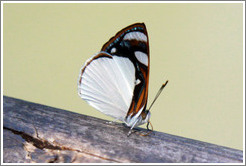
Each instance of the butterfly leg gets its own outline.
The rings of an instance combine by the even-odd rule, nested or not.
[[[132,132],[132,129],[130,129],[127,135],[128,138]]]
[[[129,131],[127,135],[129,137],[131,134],[133,130],[133,129],[135,126],[132,126]],[[139,129],[134,129],[134,130],[139,131]]]
[[[133,129],[139,120],[138,118],[136,121],[132,126],[129,131],[127,135],[129,137],[132,132]]]
[[[147,125],[148,126],[146,126],[148,131],[152,130],[148,128],[150,127],[149,126],[150,122],[148,120]]]
[[[113,124],[119,119],[115,119],[111,121],[107,121],[106,124]]]

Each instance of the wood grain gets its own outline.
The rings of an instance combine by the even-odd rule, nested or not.
[[[183,163],[243,163],[243,151],[216,145],[195,140],[172,135],[155,131],[146,137],[140,136],[135,132],[127,138],[128,128],[119,123],[109,124],[104,120],[67,111],[21,100],[4,96],[3,99],[3,162],[6,163],[50,163],[58,162],[63,163],[99,163]]]

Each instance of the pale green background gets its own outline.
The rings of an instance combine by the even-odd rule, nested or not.
[[[168,79],[169,83],[151,110],[152,114],[151,121],[155,130],[217,144],[239,149],[243,149],[243,4],[163,4],[4,4],[3,9],[4,18],[3,23],[4,46],[3,65],[3,90],[5,95],[81,113],[106,119],[110,119],[90,106],[77,95],[77,78],[81,67],[86,60],[101,49],[102,45],[117,32],[128,25],[138,22],[144,22],[147,27],[150,43],[150,70],[149,103],[152,101],[161,84]]]

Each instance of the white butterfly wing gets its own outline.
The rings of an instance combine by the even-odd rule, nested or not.
[[[88,102],[92,106],[103,113],[112,117],[119,120],[124,121],[130,106],[132,100],[135,83],[135,69],[133,63],[129,59],[125,57],[113,56],[105,52],[100,52],[95,55],[85,63],[81,70],[78,82],[78,92],[79,96]]]

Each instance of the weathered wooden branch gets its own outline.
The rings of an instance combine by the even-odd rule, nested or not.
[[[176,136],[159,132],[153,132],[146,137],[138,135],[136,131],[127,138],[127,134],[129,129],[118,123],[114,124],[109,124],[104,120],[67,111],[46,106],[25,101],[4,96],[3,101],[3,163],[32,162],[94,162],[113,162],[117,163],[126,162],[139,162],[143,163],[148,162],[154,163],[179,162],[207,162],[211,163],[222,162],[237,163],[243,162],[243,153],[242,151],[203,142]]]

